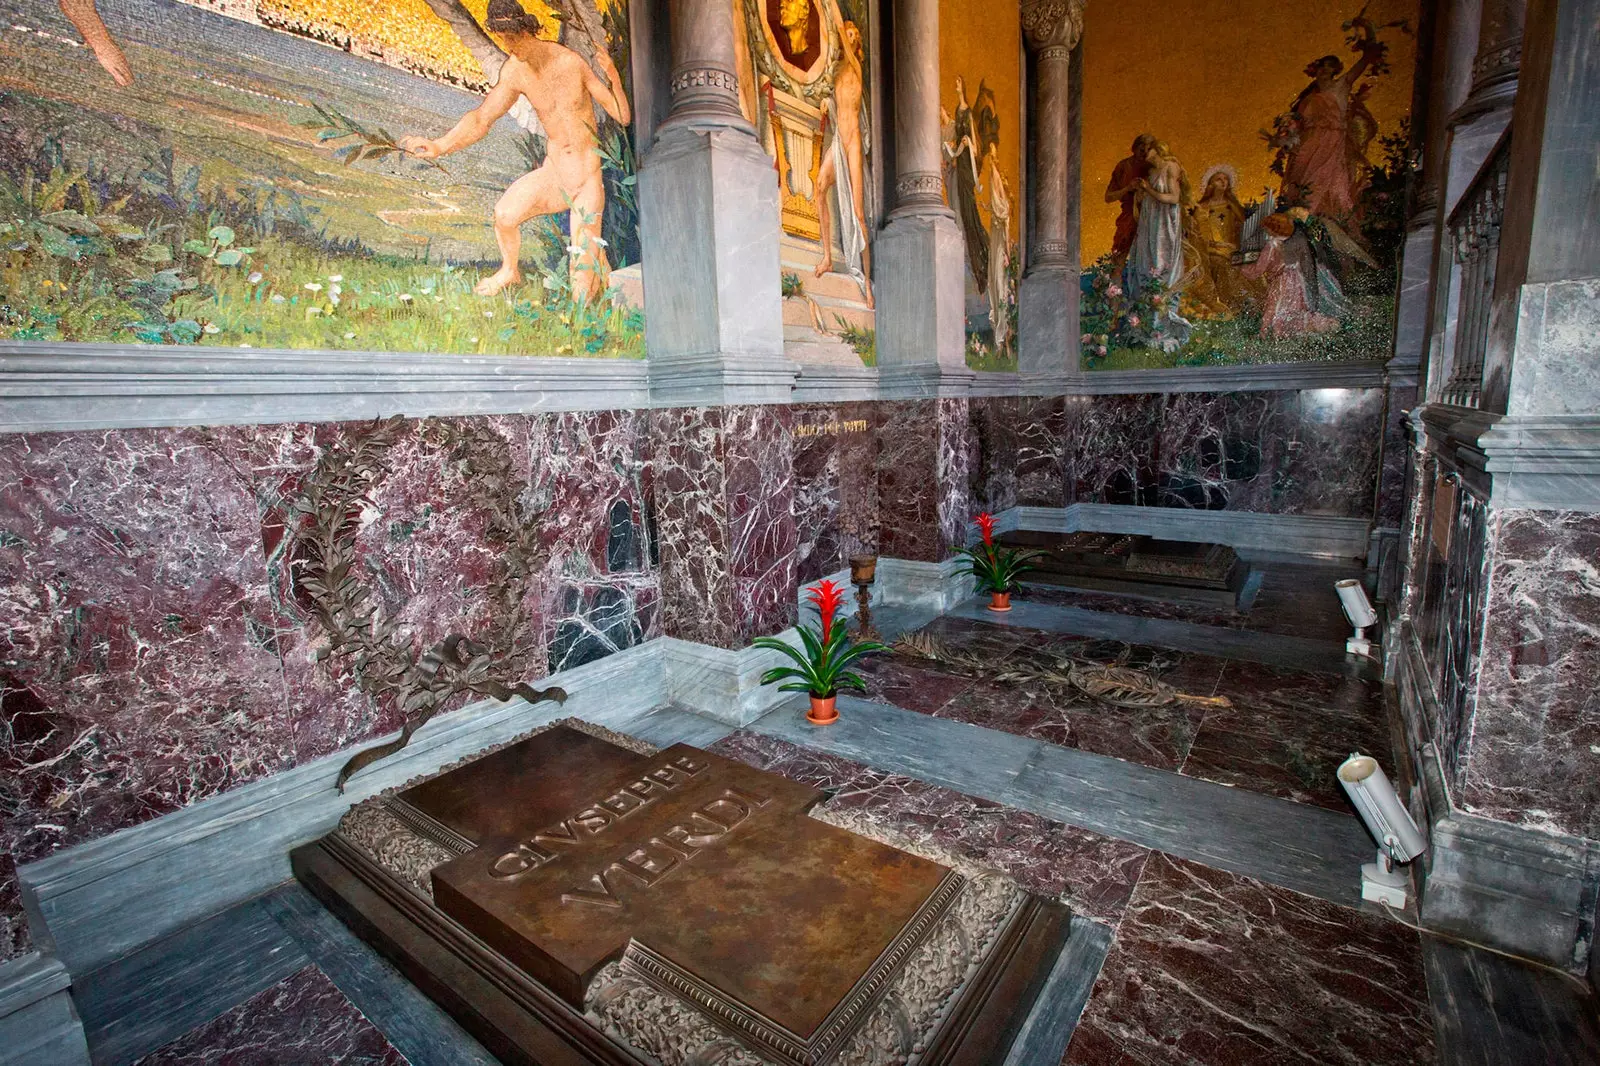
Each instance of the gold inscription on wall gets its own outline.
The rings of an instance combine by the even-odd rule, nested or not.
[[[816,424],[803,424],[796,427],[794,433],[797,438],[802,438],[823,435],[839,435],[844,433],[865,432],[868,428],[868,422],[863,419]]]

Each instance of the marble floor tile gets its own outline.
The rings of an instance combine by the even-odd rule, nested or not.
[[[797,711],[773,711],[748,727],[751,731],[1034,813],[1091,831],[1202,862],[1350,906],[1359,899],[1359,864],[1370,859],[1371,840],[1355,817],[1110,758],[842,695],[838,722],[824,727],[813,726]]]
[[[1162,707],[1127,709],[1072,692],[1048,691],[980,681],[974,682],[934,712],[935,716],[977,725],[1049,743],[1131,761],[1161,769],[1176,771],[1187,755],[1202,713],[1198,709],[1177,703]]]
[[[971,677],[944,670],[902,656],[878,655],[859,660],[854,669],[866,686],[863,698],[929,714],[933,713],[971,684]]]
[[[1434,1038],[1418,934],[1396,922],[1157,853],[1151,857],[1066,1054],[1068,1066],[1241,1066],[1373,1066],[1435,1062]]]
[[[1380,683],[1333,675],[1281,670],[1258,664],[1231,662],[1225,668],[1218,688],[1232,699],[1233,707],[1208,710],[1182,769],[1183,774],[1345,812],[1352,808],[1336,778],[1337,766],[1356,750],[1370,754],[1392,769],[1394,763],[1385,694]]]
[[[282,1066],[289,1062],[299,1066],[405,1066],[407,1061],[318,968],[309,966],[138,1061],[141,1066]]]
[[[709,750],[829,792],[823,808],[858,825],[857,819],[913,845],[922,844],[1007,875],[1029,891],[1047,898],[1065,898],[1077,914],[1114,924],[1120,917],[1149,854],[1147,849],[1023,811],[766,736],[738,730]]]
[[[999,616],[994,612],[985,612],[976,618],[955,617],[946,615],[935,618],[918,631],[933,636],[948,646],[978,657],[990,659],[997,662],[1003,659],[1026,639],[1026,635],[995,621]]]
[[[93,1060],[99,1066],[124,1066],[298,972],[311,961],[258,900],[252,900],[190,926],[89,973],[75,976],[72,994],[83,1021]]]

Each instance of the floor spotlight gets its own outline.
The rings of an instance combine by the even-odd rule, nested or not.
[[[1347,653],[1352,655],[1371,656],[1373,644],[1366,636],[1365,629],[1377,622],[1377,613],[1372,606],[1360,581],[1352,578],[1336,581],[1335,586],[1347,619],[1354,628],[1354,633],[1346,642]]]
[[[1395,868],[1395,863],[1407,863],[1426,850],[1427,843],[1376,760],[1364,754],[1353,753],[1337,770],[1340,783],[1360,814],[1367,828],[1378,843],[1377,862],[1362,865],[1362,898],[1403,909],[1407,906],[1409,882],[1405,874]]]

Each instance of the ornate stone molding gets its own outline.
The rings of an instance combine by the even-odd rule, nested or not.
[[[1084,5],[1083,0],[1024,0],[1021,9],[1021,19],[1024,36],[1030,48],[1037,52],[1041,59],[1065,58],[1077,44],[1082,34]]]
[[[900,206],[923,203],[943,203],[943,192],[942,175],[936,172],[916,171],[904,174],[897,179],[895,187],[897,202]]]
[[[1036,240],[1033,245],[1033,266],[1070,266],[1072,262],[1072,241],[1057,239]]]
[[[670,82],[671,95],[676,96],[687,89],[698,88],[720,89],[735,95],[738,91],[738,82],[734,74],[716,67],[703,67],[684,70],[673,75]]]

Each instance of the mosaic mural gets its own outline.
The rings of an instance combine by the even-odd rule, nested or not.
[[[1019,252],[1017,240],[1023,211],[1021,176],[1021,137],[1022,61],[1020,18],[1013,5],[981,3],[976,0],[940,0],[941,112],[945,197],[958,217],[965,241],[967,362],[977,370],[1015,370]]]
[[[871,245],[878,218],[874,153],[870,13],[866,0],[732,0],[736,34],[736,56],[742,113],[752,122],[778,174],[785,323],[844,341],[869,360],[875,357]]]
[[[374,6],[346,0],[98,0],[0,0],[0,335],[11,339],[196,344],[271,348],[643,357],[642,313],[621,296],[626,278],[611,273],[638,260],[626,0],[403,0]]]
[[[1383,358],[1390,338],[1409,142],[1408,110],[1414,76],[1416,4],[1410,0],[1327,4],[1186,0],[1180,5],[1139,0],[1130,6],[1088,6],[1084,35],[1083,270],[1082,347],[1087,367],[1107,368]]]

